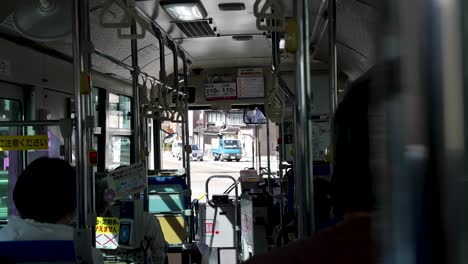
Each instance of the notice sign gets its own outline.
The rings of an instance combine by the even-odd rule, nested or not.
[[[263,70],[262,68],[241,68],[238,70],[237,85],[237,94],[238,98],[260,98],[264,97],[264,92],[265,88]]]
[[[265,89],[263,76],[259,77],[248,76],[246,77],[238,77],[237,80],[238,92],[237,94],[238,98],[260,98],[264,97],[264,91]]]
[[[321,161],[326,160],[326,156],[325,151],[328,146],[329,147],[331,134],[330,133],[330,127],[329,122],[325,122],[321,121],[323,122],[314,122],[313,125],[312,129],[313,139],[313,159],[316,161]]]
[[[240,68],[238,71],[238,76],[248,76],[263,77],[263,69],[261,68]]]
[[[138,163],[119,169],[112,171],[107,175],[109,187],[114,193],[114,200],[119,200],[123,198],[127,198],[132,195],[138,193],[142,191],[146,188],[146,177],[145,168],[143,163]]]
[[[205,99],[208,100],[232,100],[237,98],[237,89],[236,84],[237,83],[234,82],[230,83],[205,83]]]
[[[41,150],[48,149],[48,135],[36,135],[34,136],[0,136],[0,151],[11,150]]]
[[[96,248],[103,249],[115,249],[118,247],[118,243],[120,224],[120,219],[113,217],[97,217],[96,234]]]

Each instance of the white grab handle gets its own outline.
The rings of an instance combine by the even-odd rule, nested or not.
[[[273,122],[278,123],[282,123],[285,113],[285,104],[278,92],[278,80],[276,75],[274,75],[273,78],[273,85],[272,89],[268,92],[268,95],[265,101],[265,111],[267,115]]]
[[[283,13],[284,8],[281,2],[277,0],[257,0],[254,4],[254,14],[257,18],[256,25],[259,30],[266,31],[273,31],[277,32],[280,31],[284,31],[285,24],[284,11]],[[277,26],[266,25],[261,23],[267,23],[267,19],[272,19],[276,20]],[[264,2],[262,6],[259,5]],[[271,11],[274,10],[274,13]]]
[[[128,7],[128,11],[133,19],[135,19],[137,25],[141,25],[140,26],[141,33],[131,34],[124,33],[122,28],[119,28],[118,31],[118,37],[121,39],[141,39],[145,38],[146,34],[146,30],[144,26],[145,23],[141,18],[136,12],[134,8],[135,7]]]
[[[285,29],[285,23],[286,23],[284,19],[278,19],[276,20],[277,24],[277,26],[269,26],[265,24],[262,24],[262,19],[257,19],[256,21],[256,25],[258,30],[276,32],[283,32]]]
[[[284,16],[283,11],[284,9],[281,2],[277,0],[266,0],[261,9],[260,8],[260,4],[265,0],[257,0],[254,4],[254,15],[258,18],[265,19],[269,18],[270,19],[282,19]],[[276,11],[273,14],[270,10],[268,13],[269,8],[271,10],[272,9]]]

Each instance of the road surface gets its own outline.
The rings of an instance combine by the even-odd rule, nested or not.
[[[191,167],[192,199],[198,198],[204,194],[205,194],[205,183],[208,178],[213,175],[228,175],[233,176],[236,180],[239,176],[239,172],[246,167],[251,167],[252,163],[251,158],[241,159],[241,162],[228,162],[214,161],[206,157],[203,161],[191,161],[190,164]],[[210,182],[209,193],[212,194],[222,194],[233,182],[229,180],[219,179],[214,179]],[[170,152],[165,152],[163,159],[163,169],[176,169],[182,167],[182,162],[173,157]],[[271,159],[271,171],[276,173],[278,164],[276,158],[272,156]],[[267,156],[262,157],[262,167],[267,167]],[[233,190],[232,194],[234,194]]]

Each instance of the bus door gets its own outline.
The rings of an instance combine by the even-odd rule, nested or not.
[[[50,157],[65,158],[73,163],[72,154],[72,123],[70,118],[67,123],[62,121],[71,115],[67,110],[72,105],[67,106],[68,100],[72,95],[43,88],[24,87],[8,83],[0,82],[0,222],[5,223],[8,215],[18,215],[12,198],[13,191],[17,178],[23,169],[31,162],[40,157]],[[63,131],[68,134],[66,144],[61,130],[66,127]],[[69,125],[64,127],[65,123]]]
[[[6,150],[0,150],[0,225],[5,224],[9,214],[17,214],[12,199],[12,192],[18,176],[22,169],[22,157],[20,151]],[[23,87],[7,83],[0,82],[0,121],[22,121],[24,112]],[[0,136],[12,136],[21,134],[21,128],[17,127],[0,127]]]

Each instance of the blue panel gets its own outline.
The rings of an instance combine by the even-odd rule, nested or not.
[[[182,186],[184,190],[187,189],[186,178],[182,176],[152,176],[148,177],[148,185],[173,185],[178,185]]]
[[[24,263],[26,262],[31,263],[44,262],[42,263],[66,262],[75,263],[75,254],[74,241],[10,241],[6,242],[0,242],[0,263]]]
[[[188,199],[186,194],[155,194],[149,196],[149,213],[158,213],[177,212],[181,212],[188,207],[187,203]]]
[[[150,193],[155,192],[182,192],[186,190],[183,185],[177,184],[160,184],[156,185],[149,185],[149,187],[148,188]]]
[[[175,176],[152,176],[148,177],[149,203],[149,213],[164,213],[175,212],[179,213],[188,208],[188,197],[186,192],[187,188],[186,179],[185,177]]]

